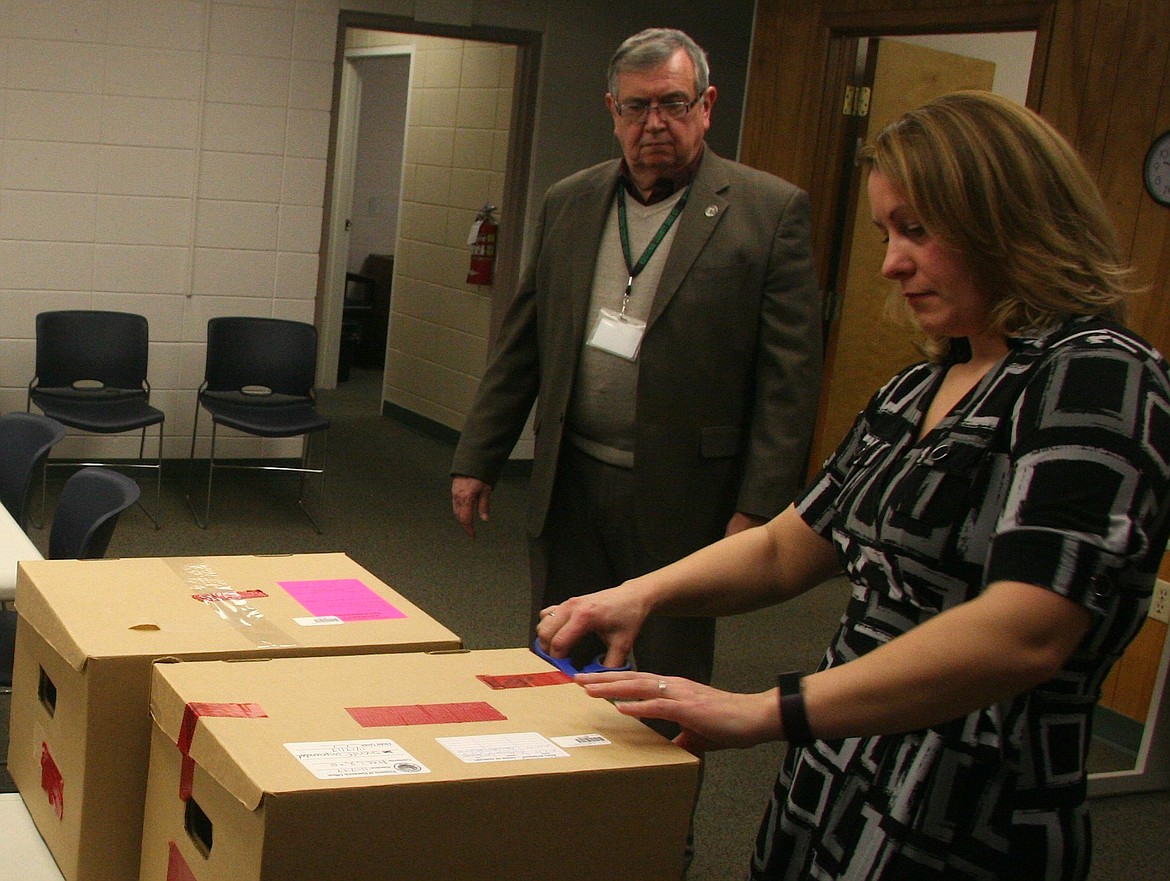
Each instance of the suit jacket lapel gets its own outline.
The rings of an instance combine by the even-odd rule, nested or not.
[[[729,184],[722,160],[707,146],[706,152],[694,181],[667,259],[647,322],[649,327],[660,316],[680,287],[683,280],[723,217],[728,200],[723,194]]]
[[[621,163],[615,160],[612,165],[602,169],[594,181],[596,185],[581,189],[573,199],[570,209],[579,220],[580,235],[573,247],[571,290],[569,294],[572,306],[572,325],[574,342],[579,346],[583,338],[587,324],[593,281],[600,242],[613,200]]]

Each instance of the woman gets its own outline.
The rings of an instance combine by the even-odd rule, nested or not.
[[[759,835],[750,878],[928,879],[959,878],[1084,879],[1089,859],[1085,761],[1092,713],[1104,675],[1141,626],[1167,537],[1170,460],[1170,385],[1163,357],[1120,324],[1129,279],[1098,191],[1070,146],[1036,114],[989,93],[965,92],[939,98],[889,126],[864,153],[874,222],[888,243],[883,273],[895,281],[924,338],[928,360],[899,373],[876,395],[800,499],[770,523],[718,543],[655,573],[543,610],[538,637],[557,656],[590,630],[606,638],[608,665],[619,665],[648,614],[730,615],[785,601],[844,569],[854,589],[841,625],[817,672],[758,694],[728,693],[680,679],[631,672],[579,676],[591,695],[619,700],[622,713],[679,722],[681,744],[695,751],[787,739],[791,743]]]

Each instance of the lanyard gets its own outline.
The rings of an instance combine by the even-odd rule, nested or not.
[[[624,186],[619,185],[617,192],[617,203],[620,238],[628,276],[622,303],[621,314],[624,318],[631,295],[634,278],[644,269],[668,231],[684,208],[691,188],[688,186],[674,206],[636,263],[633,262],[630,248]]]

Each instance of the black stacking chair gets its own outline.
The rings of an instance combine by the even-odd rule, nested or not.
[[[138,484],[126,475],[105,468],[89,466],[76,471],[66,480],[55,511],[50,532],[48,559],[90,559],[104,556],[120,514],[138,501],[141,492]],[[11,689],[17,621],[16,611],[9,609],[0,609],[0,689]],[[33,420],[46,418],[32,415]]]
[[[121,513],[139,501],[140,487],[130,477],[103,467],[87,466],[77,471],[66,480],[55,510],[49,537],[48,559],[96,559],[104,556]]]
[[[138,462],[46,462],[50,465],[101,465],[109,467],[154,470],[156,475],[155,512],[142,508],[158,529],[161,499],[162,455],[164,413],[150,404],[150,388],[147,377],[149,331],[146,318],[137,314],[98,310],[61,310],[40,313],[36,319],[36,374],[29,384],[27,410],[35,404],[43,413],[70,428],[89,433],[107,435],[141,431]],[[145,459],[146,430],[153,425],[159,426],[158,453],[153,463]]]
[[[35,471],[43,462],[53,445],[65,436],[65,428],[60,423],[41,415],[15,412],[0,416],[0,501],[23,531],[27,528],[29,491]],[[11,683],[17,614],[14,609],[0,607],[0,689],[8,689]]]
[[[314,385],[317,355],[317,330],[310,324],[289,320],[233,316],[212,318],[208,322],[205,376],[197,395],[188,477],[188,500],[197,523],[205,529],[209,522],[214,473],[221,468],[233,468],[300,474],[299,504],[319,534],[323,530],[306,505],[305,486],[309,474],[320,477],[319,504],[323,510],[325,495],[326,430],[331,421],[317,410]],[[219,462],[216,458],[217,433],[220,426],[263,438],[303,437],[299,466]],[[206,494],[201,516],[190,494],[190,465],[194,462],[200,410],[206,410],[212,421]],[[319,467],[312,466],[312,437],[320,436]]]
[[[36,471],[42,465],[52,447],[66,435],[66,429],[59,421],[37,414],[14,412],[0,416],[0,501],[23,531],[27,531],[29,490]]]

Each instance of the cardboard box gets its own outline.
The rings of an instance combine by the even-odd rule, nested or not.
[[[255,663],[161,663],[155,666],[152,694],[153,736],[140,881],[245,881],[439,879],[443,881],[595,881],[615,879],[679,881],[697,781],[699,760],[606,702],[592,697],[526,648],[469,652],[275,660]]]
[[[150,737],[150,666],[158,658],[216,659],[429,650],[460,647],[460,639],[343,554],[21,562],[17,587],[18,628],[11,711],[9,770],[35,822],[67,881],[129,881],[137,876]]]

